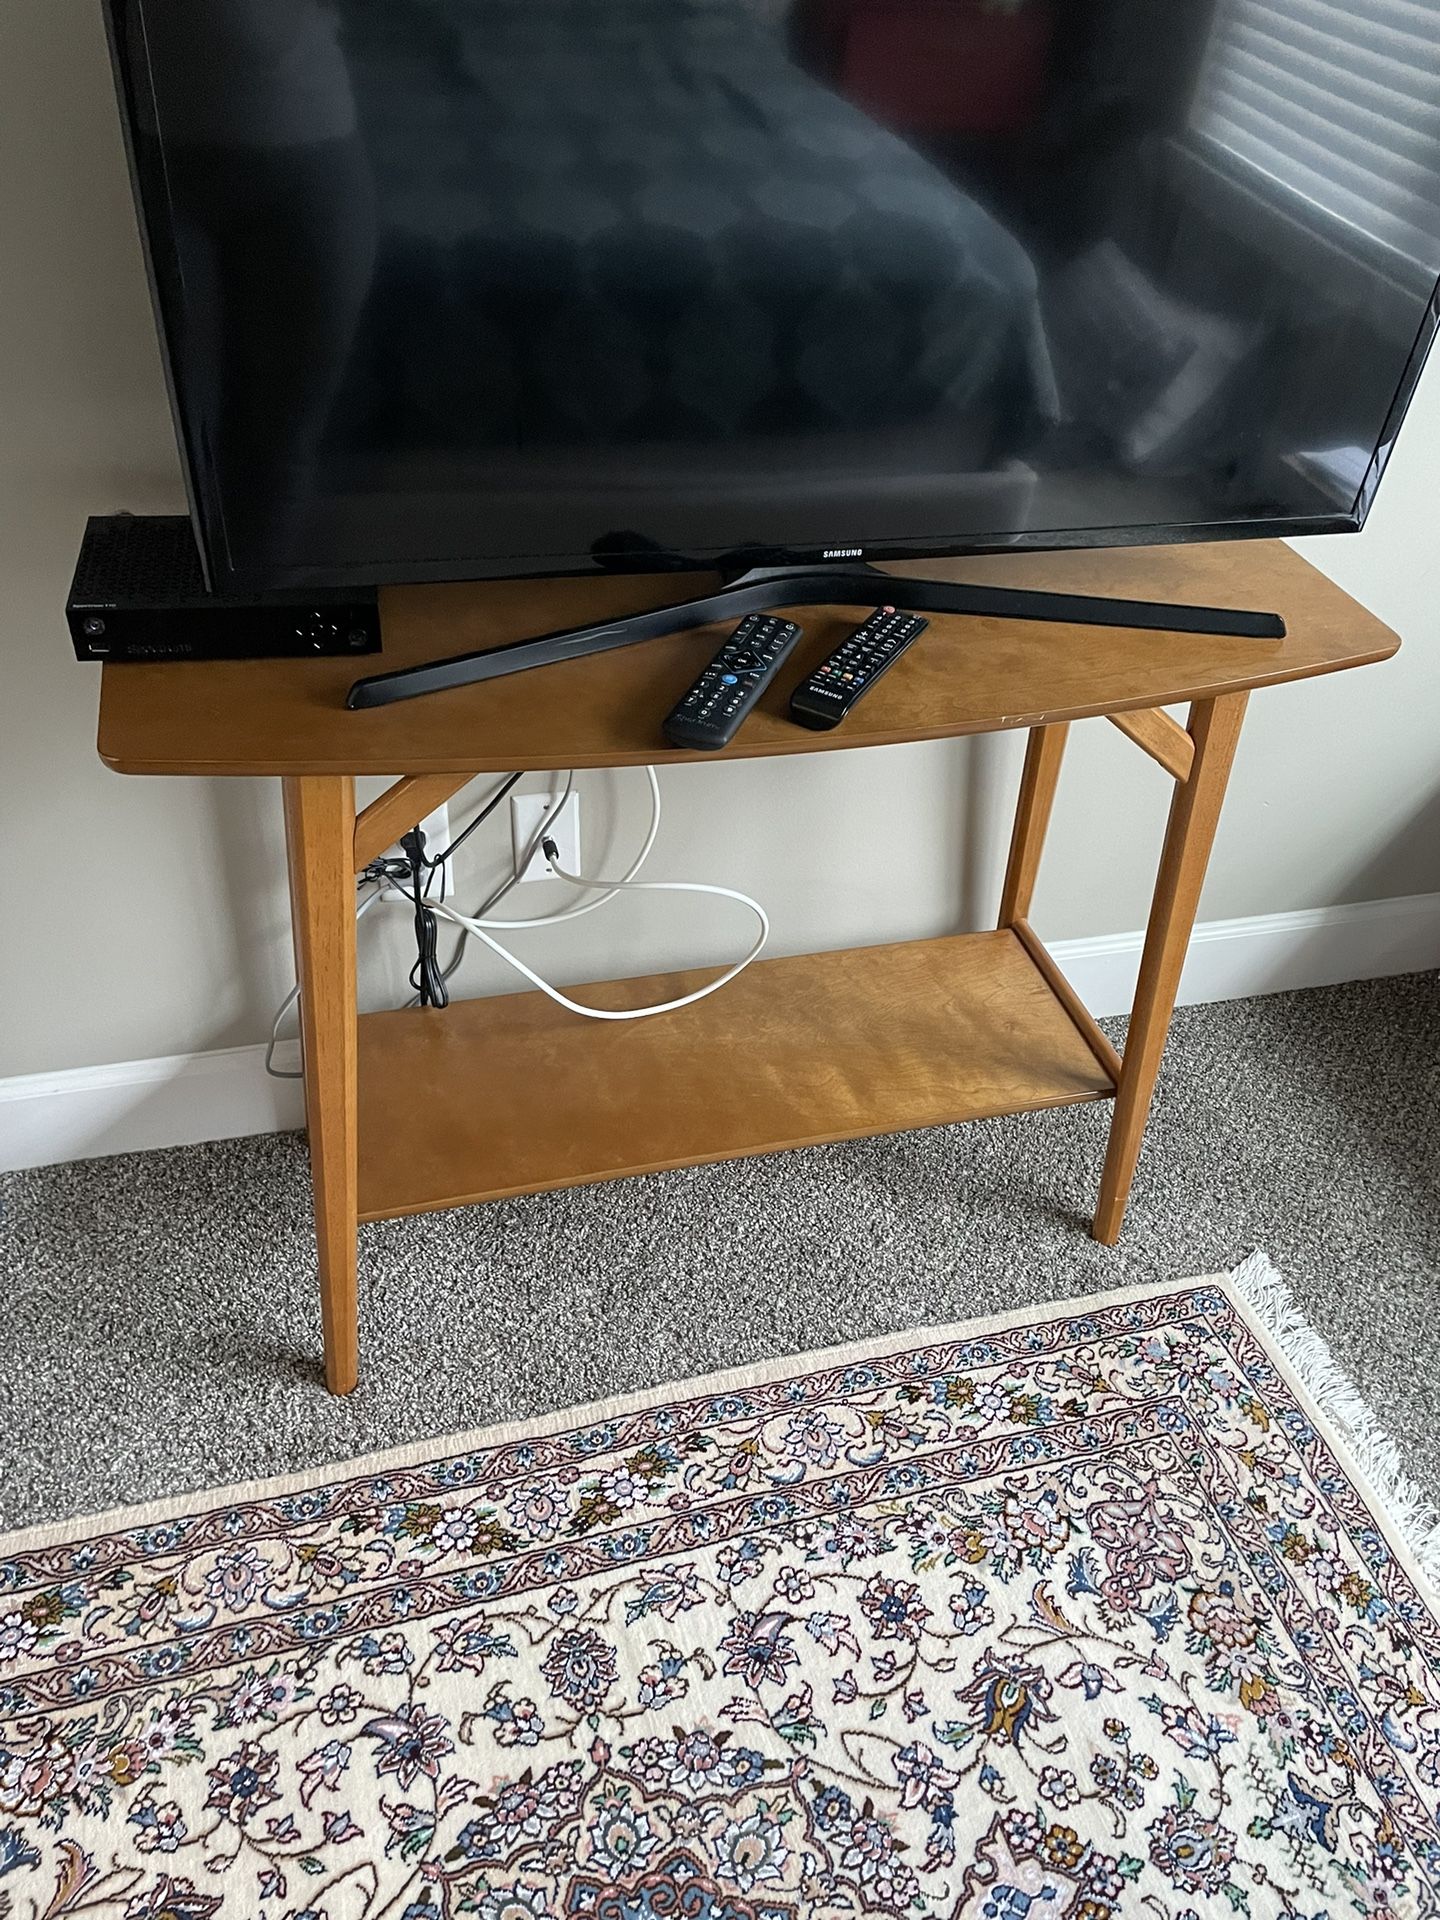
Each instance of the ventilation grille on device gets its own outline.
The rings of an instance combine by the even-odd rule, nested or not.
[[[205,588],[191,523],[187,516],[116,516],[90,518],[79,558],[70,598],[77,603],[166,603],[203,595]]]

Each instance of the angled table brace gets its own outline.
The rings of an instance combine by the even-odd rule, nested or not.
[[[1093,1234],[1106,1245],[1117,1242],[1152,1100],[1190,938],[1248,698],[1244,691],[1193,704],[1186,730],[1160,711],[1113,713],[1107,718],[1169,770],[1176,783],[1123,1057],[1113,1048],[1027,920],[1059,778],[1068,727],[1060,723],[1033,728],[1029,737],[998,924],[1015,932],[1116,1084],[1116,1103]],[[1169,730],[1185,743],[1181,751]]]
[[[358,815],[353,836],[353,863],[355,872],[359,873],[412,827],[463,789],[474,776],[467,772],[461,775],[449,774],[409,775],[399,779]]]
[[[1189,778],[1194,759],[1194,743],[1189,733],[1160,708],[1116,713],[1109,715],[1111,723],[1138,745],[1178,780],[1183,781]]]

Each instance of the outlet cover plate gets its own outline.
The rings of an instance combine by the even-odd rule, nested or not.
[[[511,814],[514,866],[522,884],[551,878],[543,853],[537,843],[523,872],[520,867],[527,849],[533,845],[543,821],[547,835],[556,842],[560,865],[573,873],[581,872],[580,823],[580,795],[573,791],[562,808],[547,819],[557,796],[543,793],[511,796]]]

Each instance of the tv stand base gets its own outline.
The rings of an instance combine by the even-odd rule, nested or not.
[[[1261,640],[1284,639],[1284,619],[1273,613],[996,587],[892,575],[861,561],[805,567],[753,567],[742,571],[705,596],[598,624],[569,629],[356,680],[345,701],[350,709],[372,708],[670,635],[713,622],[799,605],[840,605],[869,608],[890,603],[918,613],[941,613],[1069,624],[1225,635]]]

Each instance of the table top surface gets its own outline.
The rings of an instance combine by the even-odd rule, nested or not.
[[[943,615],[833,732],[810,733],[785,717],[789,691],[864,616],[859,610],[824,606],[791,609],[805,637],[730,746],[718,755],[678,752],[663,740],[661,721],[715,649],[728,623],[377,709],[350,712],[343,697],[355,677],[680,600],[707,589],[713,575],[667,575],[398,587],[381,591],[383,654],[357,659],[108,665],[102,671],[99,754],[117,772],[188,775],[402,774],[614,766],[822,751],[988,732],[1214,696],[1384,660],[1400,646],[1388,627],[1281,542],[1268,541],[1005,555],[894,566],[895,574],[1280,612],[1289,632],[1279,641]]]

